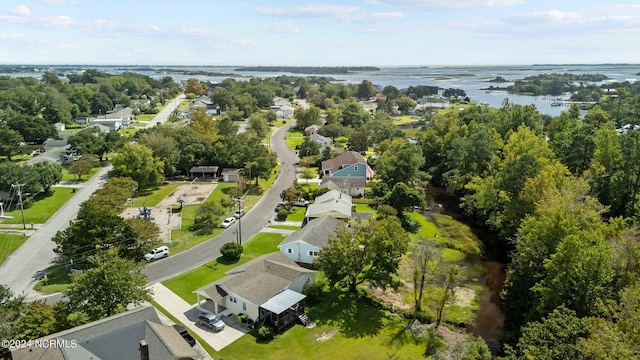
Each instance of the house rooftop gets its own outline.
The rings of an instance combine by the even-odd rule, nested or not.
[[[327,244],[330,236],[334,234],[341,221],[333,217],[328,216],[324,216],[312,220],[301,229],[292,233],[279,244],[279,247],[283,245],[301,240],[316,247],[321,248]]]
[[[351,165],[359,163],[367,164],[367,162],[361,154],[357,152],[353,151],[347,151],[340,155],[328,160],[322,161],[322,170],[331,169],[332,172],[335,172],[340,169],[345,165]]]
[[[235,268],[233,271],[223,278],[213,283],[196,290],[195,292],[213,299],[217,299],[224,295],[220,293],[223,286],[239,296],[255,304],[260,305],[284,290],[299,276],[304,273],[313,273],[314,271],[303,268],[299,266],[279,251],[273,253],[261,256]]]

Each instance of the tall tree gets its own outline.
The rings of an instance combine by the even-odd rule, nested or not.
[[[332,286],[338,286],[345,289],[349,294],[357,297],[357,285],[367,282],[373,286],[385,288],[397,286],[395,278],[402,255],[406,252],[409,240],[407,235],[402,228],[399,219],[390,215],[382,219],[375,219],[364,222],[358,220],[352,223],[351,229],[341,228],[330,238],[327,246],[320,250],[319,254],[318,263]]]
[[[163,175],[164,165],[162,161],[154,157],[151,149],[141,144],[128,143],[124,145],[118,154],[113,158],[113,168],[112,172],[113,176],[129,177],[137,182],[140,189],[146,189],[161,184],[164,179]]]
[[[86,313],[90,320],[96,320],[125,311],[129,304],[139,304],[144,301],[151,300],[151,292],[146,287],[147,281],[146,276],[141,273],[141,266],[132,261],[120,258],[114,253],[110,252],[99,256],[94,256],[89,259],[92,267],[81,274],[75,275],[69,288],[64,292],[69,301],[69,307],[71,311],[80,311]]]
[[[0,121],[0,155],[6,156],[9,161],[11,161],[13,156],[18,155],[24,152],[24,148],[22,145],[24,139],[21,134],[17,131],[12,129],[4,122]]]

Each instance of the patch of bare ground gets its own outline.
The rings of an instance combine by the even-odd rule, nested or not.
[[[323,332],[318,333],[315,338],[317,342],[324,342],[329,340],[333,338],[339,331],[340,330],[335,329],[334,330]]]
[[[391,305],[395,308],[401,311],[410,310],[413,305],[405,301],[401,293],[389,288],[385,290],[385,289],[374,287],[370,287],[369,290],[372,296],[382,301]],[[409,286],[411,285],[402,279],[403,286]]]
[[[458,286],[453,289],[454,292],[455,304],[461,307],[467,307],[471,305],[476,296],[476,292],[474,290],[467,288]]]

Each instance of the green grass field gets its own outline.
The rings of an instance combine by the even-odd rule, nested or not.
[[[301,145],[302,144],[304,140],[304,136],[302,132],[300,131],[290,131],[286,133],[286,137],[285,140],[288,148],[294,150],[297,145]]]
[[[286,220],[289,221],[297,221],[301,222],[305,219],[304,218],[306,211],[306,207],[292,207],[292,209],[290,210]]]
[[[423,341],[404,330],[410,320],[373,307],[368,301],[362,300],[355,302],[334,291],[324,293],[319,303],[307,307],[307,313],[316,324],[315,328],[305,328],[297,324],[267,343],[257,339],[254,332],[246,335],[218,352],[219,357],[227,360],[264,359],[268,360],[309,359],[421,359],[424,351]]]
[[[98,166],[93,168],[92,169],[89,174],[85,175],[84,174],[80,180],[79,181],[77,175],[73,174],[68,173],[68,167],[64,167],[62,171],[62,176],[63,174],[61,181],[78,181],[83,182],[89,179],[95,175],[101,168],[102,167]]]
[[[243,244],[244,251],[240,261],[230,264],[226,263],[221,257],[197,268],[162,282],[166,287],[170,289],[190,304],[196,303],[197,297],[193,291],[225,276],[227,271],[239,265],[247,262],[259,256],[278,251],[277,245],[286,237],[282,234],[270,233],[260,233]]]
[[[0,265],[4,262],[9,255],[10,255],[24,243],[29,237],[21,235],[5,234],[0,234]]]
[[[154,189],[148,190],[142,195],[136,194],[134,195],[132,207],[138,207],[147,206],[151,207],[155,206],[162,200],[176,189],[180,185],[188,183],[183,183],[171,182],[173,183],[164,184]]]
[[[34,223],[39,224],[44,223],[60,209],[74,194],[72,188],[64,187],[52,187],[49,195],[39,194],[33,199],[26,201],[24,212],[24,220],[26,224]],[[11,210],[14,210],[8,215],[12,215],[11,223],[18,223],[22,221],[20,208]]]

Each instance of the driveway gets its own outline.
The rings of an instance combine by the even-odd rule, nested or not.
[[[177,295],[160,283],[157,283],[150,286],[154,293],[153,297],[156,302],[180,321],[187,329],[201,338],[217,351],[219,351],[244,335],[249,330],[240,327],[235,329],[228,321],[225,329],[217,333],[195,325],[196,315],[202,311],[195,308],[195,305],[190,305]]]

